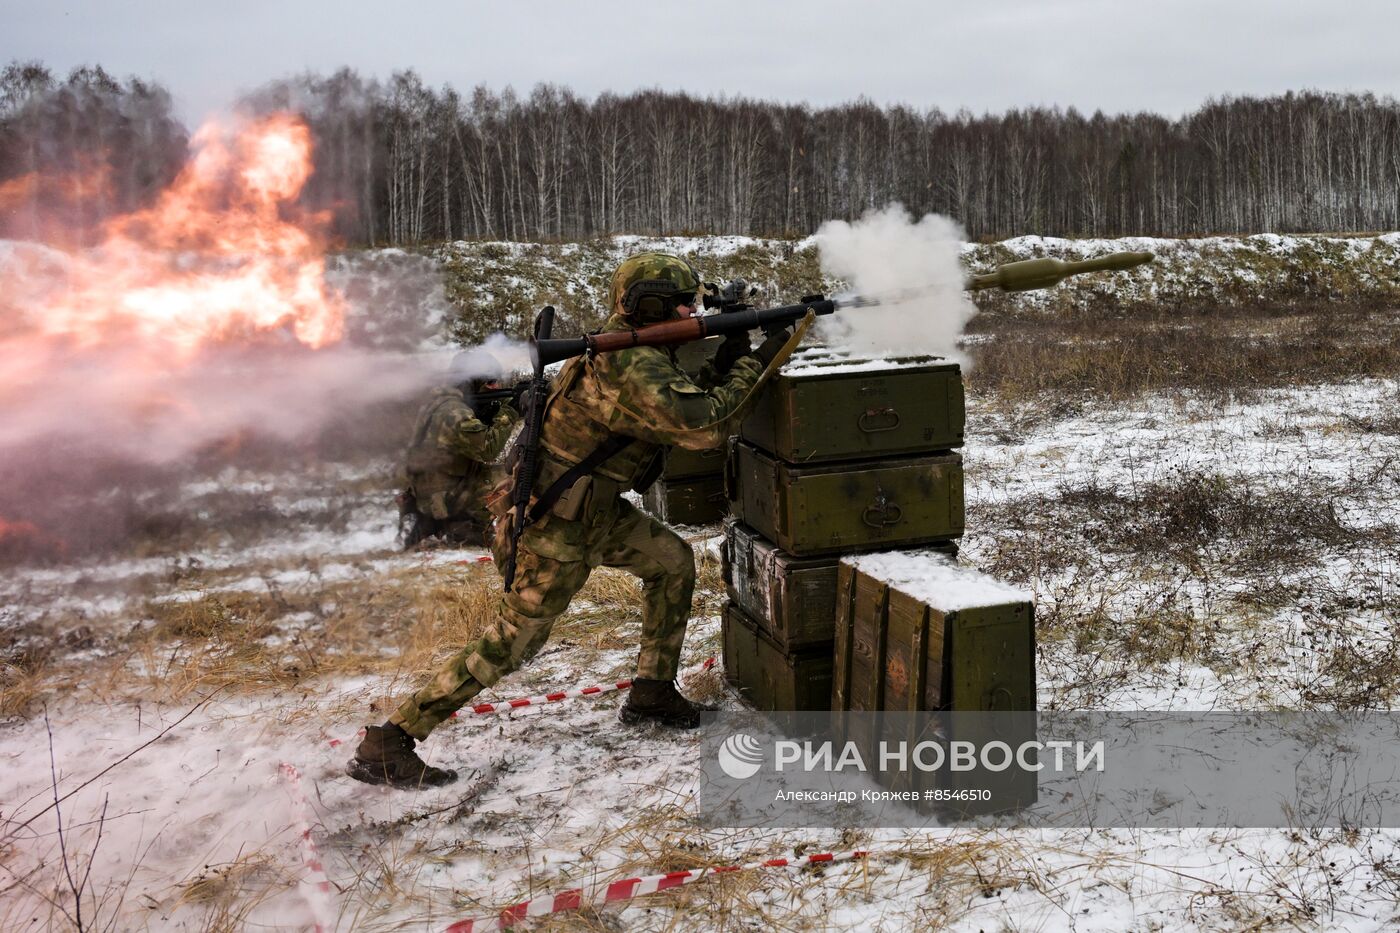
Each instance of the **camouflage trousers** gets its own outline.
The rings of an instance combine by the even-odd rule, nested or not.
[[[482,690],[518,668],[545,645],[554,622],[586,582],[594,567],[605,566],[626,570],[642,580],[643,617],[637,677],[672,681],[676,676],[695,584],[694,556],[689,545],[667,527],[614,493],[601,503],[592,504],[580,519],[566,520],[552,513],[527,529],[521,540],[513,589],[502,598],[496,620],[481,638],[454,655],[418,692],[404,701],[390,719],[420,740]],[[509,521],[498,521],[493,545],[497,566],[501,567],[509,544]]]

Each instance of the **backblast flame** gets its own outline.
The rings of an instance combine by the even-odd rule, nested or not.
[[[344,303],[324,285],[325,214],[298,211],[293,203],[312,171],[310,130],[289,115],[275,115],[233,130],[207,123],[192,139],[194,155],[170,186],[147,208],[107,221],[98,247],[69,254],[65,274],[49,277],[46,283],[26,283],[27,306],[18,309],[24,324],[18,339],[31,339],[35,335],[85,349],[117,345],[129,350],[137,343],[149,355],[179,363],[208,343],[284,329],[310,348],[339,341],[343,333]],[[4,276],[33,275],[33,270],[10,270]]]

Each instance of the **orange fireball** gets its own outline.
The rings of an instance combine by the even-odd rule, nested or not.
[[[148,208],[107,221],[96,248],[67,252],[66,269],[36,281],[31,269],[11,264],[0,275],[0,291],[26,296],[17,309],[23,321],[0,328],[0,340],[44,338],[72,349],[119,348],[142,356],[160,366],[179,365],[209,343],[280,331],[311,348],[338,342],[343,335],[344,301],[324,285],[324,263],[329,215],[299,210],[295,202],[312,171],[312,139],[307,126],[293,115],[278,114],[232,129],[210,122],[191,139],[192,157],[172,183]]]

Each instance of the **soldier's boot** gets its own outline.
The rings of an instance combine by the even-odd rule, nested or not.
[[[619,715],[620,720],[629,725],[647,722],[655,722],[672,728],[691,729],[699,725],[701,712],[713,712],[717,708],[689,700],[679,693],[673,681],[642,679],[634,680],[630,691]]]
[[[367,726],[364,738],[346,769],[346,773],[354,779],[371,784],[387,784],[396,788],[413,789],[445,785],[458,779],[456,771],[430,766],[414,752],[415,740],[397,725],[387,723],[381,726]]]

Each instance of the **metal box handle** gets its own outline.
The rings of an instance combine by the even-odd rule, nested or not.
[[[902,519],[902,509],[898,504],[888,501],[882,492],[862,513],[862,520],[870,527],[880,529],[897,525]]]
[[[894,430],[898,428],[901,422],[901,417],[895,409],[894,408],[869,409],[858,417],[857,423],[859,430],[865,433],[876,433]],[[885,421],[881,421],[882,417]]]

